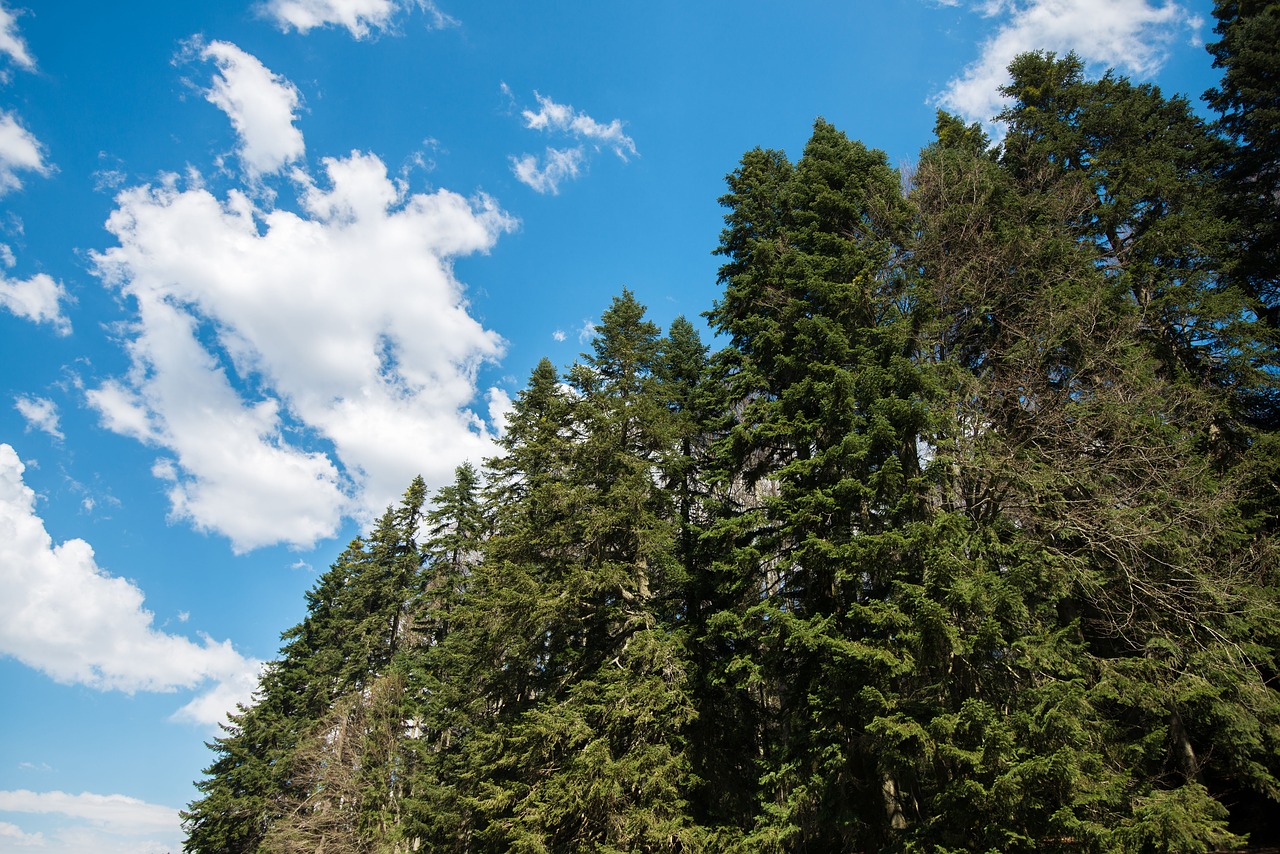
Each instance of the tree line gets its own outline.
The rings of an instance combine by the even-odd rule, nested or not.
[[[1027,53],[1013,63],[1001,143],[946,113],[909,175],[821,119],[797,161],[776,150],[750,150],[726,181],[720,298],[706,316],[723,348],[713,353],[684,317],[660,331],[629,290],[614,298],[583,357],[563,373],[544,358],[517,399],[496,456],[429,496],[421,478],[321,576],[250,703],[231,716],[185,820],[187,852],[1032,852],[1203,852],[1278,841],[1271,819],[1280,798],[1280,365],[1277,210],[1280,205],[1280,3],[1217,2],[1215,123],[1198,119],[1187,100],[1113,74],[1089,81],[1078,57]]]

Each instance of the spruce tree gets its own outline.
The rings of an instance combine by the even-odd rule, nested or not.
[[[729,259],[720,272],[727,291],[709,317],[733,341],[726,384],[737,417],[722,444],[743,510],[732,523],[737,600],[711,620],[735,655],[721,667],[756,702],[745,725],[758,727],[760,816],[744,844],[755,851],[886,846],[905,825],[905,802],[896,757],[875,749],[875,723],[896,713],[899,680],[913,667],[901,583],[919,577],[924,487],[918,445],[926,426],[930,381],[915,361],[907,281],[896,262],[908,219],[898,177],[880,152],[869,151],[821,120],[794,168],[778,153],[751,151],[732,177],[720,252]]]
[[[393,841],[398,833],[403,774],[399,677],[391,678],[407,631],[403,616],[421,563],[416,541],[426,486],[419,477],[412,483],[398,507],[387,509],[368,541],[355,539],[307,594],[308,614],[300,624],[284,633],[280,659],[267,666],[252,704],[231,715],[224,736],[209,745],[218,755],[197,787],[203,794],[182,816],[188,835],[184,848],[191,852],[295,850],[325,835],[317,829],[333,824],[349,827],[367,845]],[[339,778],[359,792],[360,798],[332,799],[322,792]],[[351,725],[351,739],[334,740],[333,733],[347,733]],[[381,738],[372,739],[373,727],[387,730]]]
[[[1215,67],[1224,70],[1220,84],[1204,94],[1209,105],[1220,114],[1219,127],[1233,147],[1224,171],[1229,190],[1224,211],[1233,224],[1233,256],[1227,273],[1258,301],[1261,315],[1273,330],[1280,327],[1280,62],[1275,47],[1280,41],[1280,5],[1272,0],[1216,0],[1214,6],[1215,30],[1220,40],[1208,46]]]

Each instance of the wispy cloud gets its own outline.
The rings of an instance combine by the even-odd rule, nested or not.
[[[8,112],[0,112],[0,196],[24,186],[18,173],[26,171],[34,172],[41,175],[47,175],[50,171],[50,167],[45,160],[43,146],[27,129],[23,127],[15,115]]]
[[[617,118],[606,124],[601,123],[584,113],[576,110],[570,105],[558,103],[552,99],[535,92],[539,107],[536,112],[528,109],[521,111],[526,127],[534,130],[559,132],[573,137],[587,140],[610,148],[624,161],[637,153],[634,141],[623,132],[623,123]]]
[[[27,422],[28,431],[34,429],[46,433],[54,438],[61,440],[64,436],[60,430],[59,417],[56,405],[53,401],[43,398],[21,395],[15,398],[15,407]]]
[[[548,148],[541,161],[535,155],[527,154],[511,158],[513,172],[518,180],[540,193],[558,194],[561,183],[566,180],[574,179],[579,175],[586,153],[581,147],[566,149]]]
[[[1181,3],[1168,0],[984,0],[972,0],[967,4],[974,13],[1003,19],[993,34],[982,45],[980,55],[936,97],[937,104],[970,120],[989,122],[1003,105],[998,89],[1008,81],[1007,66],[1018,54],[1038,49],[1063,53],[1074,51],[1094,69],[1115,67],[1136,75],[1152,75],[1166,60],[1170,45],[1201,26],[1203,22]]]
[[[0,822],[0,841],[4,842],[6,846],[27,847],[44,847],[45,838],[42,832],[26,833],[19,826],[6,822]]]
[[[0,3],[0,55],[7,56],[9,60],[19,67],[30,70],[36,66],[24,40],[19,33],[15,14],[4,5]]]
[[[0,196],[23,187],[19,173],[28,171],[43,175],[48,175],[52,168],[46,161],[44,148],[37,138],[25,128],[17,116],[9,111],[0,111]],[[0,2],[0,55],[5,57],[14,65],[26,71],[34,70],[35,62],[18,30],[15,14]],[[8,68],[0,70],[0,82],[7,82],[9,78]]]
[[[295,125],[301,100],[298,90],[289,80],[270,71],[260,60],[228,42],[215,41],[205,46],[198,45],[201,58],[214,62],[218,70],[206,95],[207,100],[227,114],[239,138],[238,155],[249,179],[279,171],[285,166],[302,158],[305,152],[303,135]]]
[[[91,545],[78,538],[55,545],[35,509],[35,493],[23,482],[24,466],[11,446],[0,444],[0,585],[7,593],[0,601],[0,654],[8,655],[62,683],[79,683],[98,690],[141,691],[171,691],[213,685],[181,709],[181,715],[207,724],[221,721],[237,700],[249,698],[260,664],[237,653],[228,642],[217,642],[206,636],[201,643],[157,630],[152,614],[143,607],[143,592],[129,580],[109,574],[97,565]]]
[[[638,153],[634,140],[623,131],[623,121],[616,119],[603,123],[567,104],[563,104],[535,92],[538,110],[525,109],[521,113],[526,128],[575,141],[575,145],[562,148],[548,147],[542,159],[528,153],[511,157],[512,169],[518,180],[540,193],[557,194],[563,181],[578,178],[585,164],[588,146],[596,152],[609,148],[624,162]],[[504,83],[501,88],[505,95],[512,97],[510,88]]]
[[[267,0],[261,8],[284,31],[294,30],[304,35],[313,29],[332,26],[345,27],[355,39],[365,39],[375,32],[390,30],[397,15],[412,8],[420,9],[428,17],[428,26],[438,29],[456,25],[457,21],[442,11],[430,0]]]
[[[177,809],[150,803],[121,794],[70,793],[61,791],[38,792],[20,789],[0,792],[0,812],[37,815],[58,825],[50,832],[28,833],[12,823],[0,822],[0,846],[7,850],[31,850],[53,854],[88,851],[104,854],[160,854],[181,845],[180,815]]]

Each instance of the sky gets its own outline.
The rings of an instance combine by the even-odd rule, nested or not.
[[[458,464],[491,456],[506,413],[540,357],[568,367],[613,297],[629,287],[663,328],[681,313],[697,323],[714,302],[724,177],[750,148],[776,148],[798,157],[819,115],[909,170],[942,108],[991,127],[1007,62],[1023,50],[1077,51],[1095,76],[1109,68],[1193,99],[1217,81],[1203,44],[1213,38],[1210,0],[929,0],[615,3],[424,0],[220,0],[208,3],[0,0],[0,852],[159,852],[180,850],[179,810],[192,800],[220,720],[252,691],[260,665],[277,654],[280,634],[304,616],[304,594],[348,542],[422,473],[432,490],[449,483]]]

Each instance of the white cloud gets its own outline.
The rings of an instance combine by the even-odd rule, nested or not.
[[[44,160],[43,149],[39,141],[19,123],[16,116],[7,112],[0,112],[0,197],[12,190],[20,189],[23,185],[17,173],[21,171],[33,171],[42,175],[48,174],[50,168]]]
[[[59,425],[59,418],[56,405],[49,399],[21,395],[15,398],[15,407],[27,422],[28,431],[34,429],[42,431],[55,438],[60,440],[64,438]]]
[[[37,764],[31,762],[25,761],[20,763],[19,764],[19,768],[25,771],[47,772],[51,772],[55,769],[47,763],[42,762]]]
[[[578,338],[580,343],[586,343],[592,340],[597,332],[598,326],[592,319],[586,319],[578,331]]]
[[[1151,75],[1164,63],[1169,46],[1187,30],[1196,30],[1202,22],[1175,0],[988,0],[974,0],[970,5],[976,11],[989,17],[1006,16],[996,31],[982,46],[981,56],[952,81],[936,99],[938,104],[971,120],[987,122],[1004,106],[997,89],[1008,82],[1007,65],[1020,53],[1035,50],[1049,50],[1062,54],[1073,50],[1092,68],[1115,67],[1139,76]]]
[[[35,65],[33,57],[29,53],[25,42],[19,34],[15,14],[0,3],[0,54],[7,56],[15,64],[25,69],[33,69]]]
[[[60,814],[89,821],[98,826],[126,831],[146,832],[171,829],[179,818],[177,809],[147,803],[138,799],[119,794],[101,795],[91,793],[71,794],[59,791],[35,792],[28,790],[0,791],[0,811],[45,814]]]
[[[202,529],[223,533],[241,550],[277,542],[305,546],[334,533],[344,513],[368,519],[397,498],[416,473],[439,485],[449,481],[457,464],[493,453],[493,436],[471,409],[477,368],[503,354],[502,338],[473,320],[452,269],[452,258],[486,250],[515,222],[485,196],[469,200],[447,190],[408,195],[376,156],[354,152],[348,158],[325,158],[326,187],[296,169],[303,212],[260,208],[237,190],[220,200],[203,188],[137,187],[122,192],[107,226],[120,244],[94,256],[99,276],[136,300],[139,314],[127,344],[133,367],[127,377],[106,382],[88,394],[107,427],[166,450],[154,470],[169,483],[173,513]]]
[[[607,146],[625,162],[629,155],[635,156],[637,152],[634,141],[623,132],[623,123],[617,118],[606,124],[601,124],[587,114],[577,111],[570,105],[557,103],[553,99],[534,92],[540,108],[537,112],[526,109],[521,112],[527,128],[545,131],[554,131]]]
[[[552,334],[553,339],[557,342],[563,342],[566,340],[567,336],[563,330],[557,329]]]
[[[198,530],[224,532],[238,552],[276,541],[309,546],[337,526],[346,499],[338,484],[338,472],[326,456],[285,445],[279,403],[274,399],[245,401],[233,387],[224,369],[197,339],[197,318],[154,291],[134,291],[140,315],[128,347],[133,363],[127,386],[114,381],[88,392],[88,402],[102,413],[104,426],[149,444],[162,446],[175,456],[160,458],[152,473],[167,483],[173,517],[191,521]]]
[[[157,854],[178,849],[182,837],[179,810],[119,794],[101,795],[87,792],[74,794],[59,791],[37,792],[26,790],[0,791],[0,812],[29,814],[54,817],[59,826],[50,833],[27,833],[15,824],[0,822],[0,846],[9,851],[11,846],[47,854],[70,854],[74,852],[93,851],[102,854]]]
[[[438,29],[457,24],[456,20],[444,13],[430,0],[267,0],[261,8],[284,31],[295,30],[304,35],[313,29],[334,25],[346,28],[355,39],[363,39],[375,31],[384,31],[391,27],[394,17],[404,9],[416,7],[428,15],[430,27]]]
[[[561,181],[578,177],[584,157],[584,150],[579,147],[565,150],[550,148],[546,150],[544,162],[540,165],[537,157],[531,154],[511,158],[513,172],[518,180],[540,193],[558,194]]]
[[[214,682],[208,693],[190,702],[187,717],[207,723],[219,722],[234,705],[231,694],[242,700],[248,697],[260,663],[242,657],[228,642],[217,643],[205,636],[199,645],[188,638],[159,632],[153,625],[153,615],[143,608],[143,592],[127,579],[110,575],[96,565],[92,546],[78,538],[54,545],[35,509],[35,494],[23,481],[24,467],[11,445],[0,444],[0,586],[6,593],[0,600],[0,654],[8,655],[62,683],[79,683],[99,690],[142,691],[170,691],[195,688]],[[214,697],[222,706],[214,710]]]
[[[61,303],[70,299],[64,287],[46,274],[37,274],[25,280],[11,279],[0,271],[0,306],[18,316],[40,323],[51,323],[59,335],[71,334],[70,320],[62,313]],[[8,245],[0,244],[0,264],[11,269],[16,262]]]
[[[42,833],[27,834],[18,826],[5,822],[0,822],[0,840],[6,848],[10,846],[27,847],[42,846],[45,840]]]
[[[527,128],[590,143],[597,152],[603,147],[608,147],[624,162],[638,153],[633,139],[624,133],[622,120],[614,119],[606,124],[599,122],[587,114],[535,92],[539,107],[537,111],[526,109],[521,112]],[[527,153],[510,158],[513,172],[518,180],[540,193],[557,194],[562,181],[576,178],[580,174],[586,158],[586,145],[579,144],[568,148],[548,147],[541,165],[535,155]],[[504,82],[500,88],[508,98],[512,97],[510,88]]]
[[[263,174],[273,173],[303,157],[305,150],[303,136],[294,124],[301,98],[297,89],[290,81],[266,68],[260,60],[228,42],[215,41],[202,48],[201,58],[215,62],[219,70],[206,94],[206,99],[227,114],[240,139],[238,154],[246,172],[251,179]]]
[[[487,394],[488,410],[491,422],[499,435],[505,433],[510,415],[514,412],[515,406],[510,396],[505,390],[495,387],[490,389]]]

